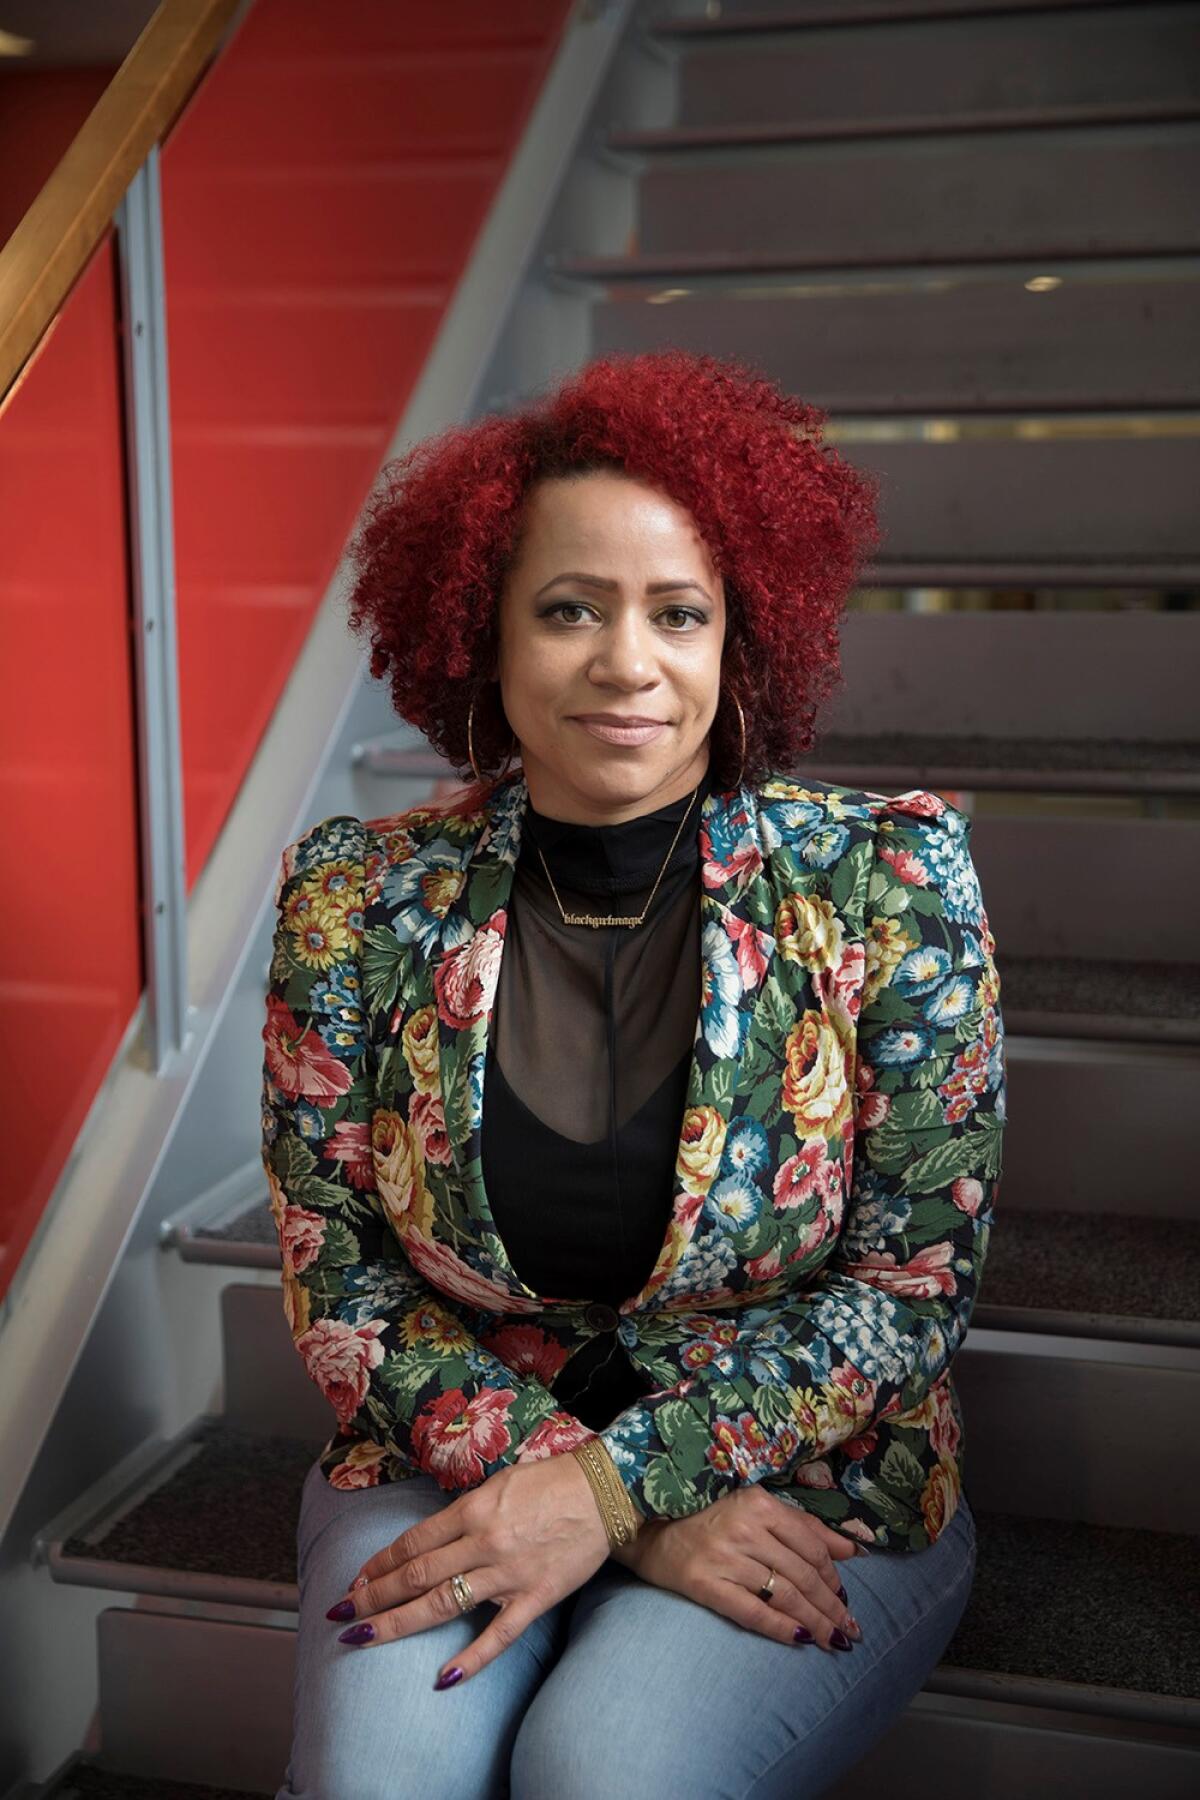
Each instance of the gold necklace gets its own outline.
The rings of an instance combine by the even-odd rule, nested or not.
[[[694,790],[663,864],[641,915],[636,917],[614,915],[568,914],[563,907],[540,847],[538,853],[564,924],[575,924],[599,927],[618,925],[632,927],[640,925],[644,921],[688,816],[700,787],[700,782]]]

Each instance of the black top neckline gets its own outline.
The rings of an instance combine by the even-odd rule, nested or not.
[[[538,810],[527,800],[518,865],[544,879],[539,848],[544,855],[556,886],[587,892],[618,893],[651,886],[663,865],[668,847],[690,805],[687,821],[664,872],[664,877],[698,865],[700,858],[698,835],[703,804],[716,785],[710,765],[693,797],[692,791],[665,805],[614,824],[593,824],[556,819]]]

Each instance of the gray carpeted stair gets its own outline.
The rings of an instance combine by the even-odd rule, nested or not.
[[[1027,1308],[1083,1315],[1200,1322],[1200,1221],[1100,1213],[1030,1212],[1008,1207],[999,1201],[974,1323],[985,1327],[999,1323],[990,1315],[1004,1308]]]
[[[967,786],[979,789],[1030,788],[1066,791],[1200,791],[1200,743],[1184,740],[916,734],[897,732],[862,734],[829,733],[819,736],[803,766],[828,778],[871,785],[880,780],[891,792],[894,778],[912,778],[917,785]]]
[[[1008,955],[998,948],[996,960],[1001,984],[1000,1003],[1007,1030],[1042,1035],[1077,1035],[1081,1028],[1088,1034],[1119,1040],[1131,1036],[1187,1042],[1200,1040],[1200,965],[1150,960],[1129,961]]]
[[[65,1770],[50,1787],[44,1790],[45,1800],[259,1800],[259,1796],[244,1790],[142,1778],[109,1772],[81,1761]]]
[[[942,1661],[949,1666],[1200,1700],[1200,1643],[1194,1630],[1200,1587],[1200,1537],[1099,1527],[979,1512],[978,1507],[978,1574],[967,1612]],[[296,1582],[295,1537],[302,1482],[315,1446],[284,1439],[259,1439],[213,1421],[198,1434],[196,1456],[106,1530],[65,1541],[63,1559],[79,1557],[280,1584]]]

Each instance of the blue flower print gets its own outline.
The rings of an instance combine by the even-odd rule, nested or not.
[[[710,1189],[705,1201],[704,1210],[718,1231],[739,1232],[746,1230],[756,1222],[761,1209],[761,1194],[753,1185],[737,1174],[717,1180]]]
[[[883,1030],[867,1046],[866,1054],[873,1064],[888,1067],[902,1067],[923,1061],[933,1055],[936,1045],[936,1035],[932,1027],[916,1020],[904,1025]]]
[[[936,1026],[942,1027],[953,1024],[970,1013],[976,1002],[976,987],[974,982],[965,976],[958,975],[927,999],[922,1010],[926,1018]]]
[[[742,982],[735,949],[728,935],[719,923],[710,920],[703,929],[702,954],[707,975],[704,985],[708,996],[701,1009],[702,1034],[716,1057],[738,1056],[749,1023],[748,1016],[739,1014],[738,1005],[742,990]]]
[[[923,946],[906,954],[898,965],[893,976],[893,985],[900,993],[915,997],[930,993],[945,980],[952,967],[952,961],[948,951],[936,946]]]
[[[737,1173],[748,1180],[760,1174],[768,1165],[770,1153],[770,1142],[765,1126],[753,1116],[741,1116],[732,1122],[726,1135],[720,1168],[722,1174]]]

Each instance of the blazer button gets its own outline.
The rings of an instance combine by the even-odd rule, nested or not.
[[[617,1329],[620,1321],[620,1316],[616,1309],[605,1303],[592,1303],[587,1308],[584,1315],[587,1322],[596,1329],[601,1331]]]

